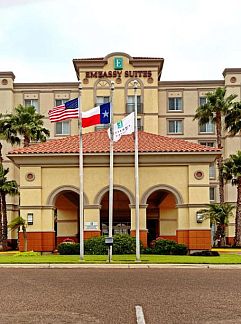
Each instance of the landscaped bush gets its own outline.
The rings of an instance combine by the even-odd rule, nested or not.
[[[183,244],[176,243],[175,241],[163,239],[161,239],[154,241],[152,251],[153,254],[164,255],[186,255],[188,250],[187,251],[187,247]]]
[[[113,236],[113,254],[135,254],[136,250],[136,239],[126,234],[119,234]],[[108,255],[108,248],[105,243],[105,239],[104,235],[99,237],[94,237],[84,241],[84,253],[87,255]],[[58,250],[59,254],[65,254],[69,255],[74,254],[78,255],[80,252],[80,248],[79,243],[62,243],[58,245]],[[140,244],[141,251],[143,249],[142,244]]]
[[[80,247],[79,243],[62,243],[58,245],[58,250],[59,254],[64,255],[76,255],[80,254]]]
[[[135,254],[136,250],[136,239],[127,234],[117,234],[119,235],[114,235],[113,240],[113,254]]]
[[[99,236],[101,237],[94,237],[84,241],[84,253],[88,255],[106,255],[108,252],[108,248],[105,243],[105,237],[103,236]]]

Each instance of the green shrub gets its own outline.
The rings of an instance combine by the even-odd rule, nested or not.
[[[134,254],[136,251],[136,239],[127,234],[117,234],[119,235],[114,235],[113,240],[113,254]]]
[[[59,254],[64,255],[76,255],[80,254],[80,247],[79,243],[60,243],[58,246],[58,250]]]
[[[126,234],[119,234],[113,236],[113,254],[135,254],[136,250],[136,239]],[[84,253],[87,255],[108,255],[108,248],[105,242],[105,236],[101,236],[99,237],[94,237],[84,241]],[[58,245],[58,250],[59,254],[71,255],[80,253],[80,247],[79,243],[62,243]],[[142,244],[140,244],[141,252],[143,249]]]
[[[94,237],[84,241],[84,248],[85,254],[90,255],[105,255],[108,253],[108,249],[105,243],[105,237],[103,236],[99,236],[101,237]]]
[[[176,242],[171,240],[161,239],[162,240],[157,240],[154,242],[153,253],[153,254],[166,255],[186,255],[187,253],[187,247],[183,244],[176,243]]]

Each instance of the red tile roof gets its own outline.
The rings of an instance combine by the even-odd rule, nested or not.
[[[209,147],[179,139],[157,135],[141,131],[139,134],[139,152],[214,152],[219,153],[220,149]],[[68,153],[79,153],[79,135],[71,136],[59,139],[48,140],[47,142],[35,144],[25,148],[14,149],[8,154],[29,154]],[[109,153],[109,141],[106,129],[99,131],[87,133],[83,135],[83,153]],[[134,152],[134,136],[132,134],[123,136],[118,142],[114,143],[114,152],[126,153],[130,152]]]

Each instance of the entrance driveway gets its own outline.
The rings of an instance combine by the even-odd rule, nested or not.
[[[141,306],[143,311],[146,324],[177,323],[241,323],[241,309],[240,305],[241,295],[241,270],[201,269],[0,269],[1,287],[1,307],[0,324],[25,323],[79,323],[84,324],[89,323],[93,324],[97,323],[112,324],[119,323],[123,324],[136,323],[136,306]]]

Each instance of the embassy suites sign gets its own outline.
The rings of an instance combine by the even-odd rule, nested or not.
[[[85,76],[87,79],[92,78],[119,78],[124,77],[129,78],[131,77],[148,78],[152,77],[152,72],[150,71],[129,71],[115,70],[112,70],[108,71],[91,71],[85,72]]]

